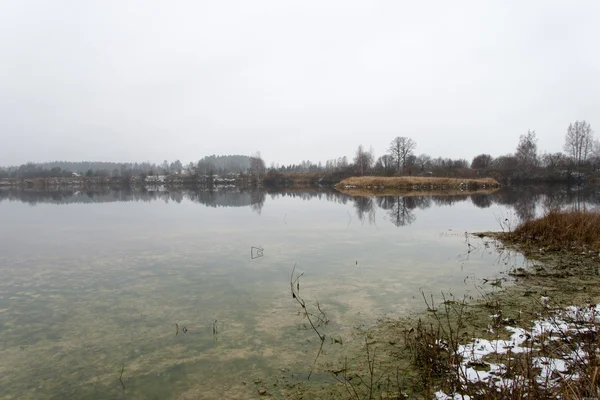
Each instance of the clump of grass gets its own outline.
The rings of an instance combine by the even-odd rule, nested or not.
[[[443,302],[437,308],[432,295],[429,301],[423,291],[420,291],[429,312],[433,318],[428,323],[419,319],[417,326],[404,332],[404,345],[411,355],[411,359],[421,378],[421,386],[426,398],[432,398],[434,387],[441,383],[444,389],[454,392],[460,387],[460,375],[459,364],[456,353],[464,333],[465,323],[464,318],[467,305],[465,298],[457,301],[451,293],[447,296],[442,293]]]
[[[404,332],[404,340],[406,348],[410,352],[412,361],[419,373],[421,380],[421,384],[424,391],[430,395],[434,379],[438,379],[448,375],[450,371],[450,360],[451,354],[442,335],[442,330],[439,325],[429,324],[419,319],[417,326]]]
[[[567,211],[555,210],[551,210],[542,217],[524,222],[517,226],[514,232],[513,238],[523,241],[533,240],[537,242],[541,245],[567,249],[574,248],[587,248],[600,249],[600,212],[594,211],[587,211],[571,210]]]
[[[410,188],[418,187],[423,188],[428,188],[439,189],[444,188],[448,189],[455,188],[464,188],[499,187],[499,182],[492,178],[466,179],[456,178],[433,177],[398,176],[394,177],[365,176],[359,177],[352,177],[342,180],[338,185],[344,187],[348,186],[353,187],[359,187]]]

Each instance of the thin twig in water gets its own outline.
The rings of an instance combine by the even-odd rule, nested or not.
[[[334,377],[338,382],[343,383],[346,390],[350,396],[358,400],[362,399],[361,398],[356,389],[350,382],[352,380],[348,376],[348,362],[346,356],[345,360],[344,365],[341,371],[339,371],[343,373],[342,378],[340,378],[334,373]]]
[[[311,327],[319,337],[321,344],[313,363],[311,370],[308,376],[309,381],[314,370],[319,357],[323,350],[323,347],[326,336],[320,332],[318,328],[328,323],[329,321],[320,306],[318,300],[315,300],[319,314],[315,315],[309,312],[306,306],[306,303],[302,297],[300,297],[300,283],[299,279],[304,274],[302,273],[295,277],[295,272],[296,264],[295,264],[292,271],[290,279],[290,287],[293,299],[302,307],[302,311],[307,319]],[[312,317],[316,318],[316,325],[313,321]]]
[[[300,305],[311,327],[319,337],[322,342],[325,340],[325,335],[320,332],[317,327],[313,322],[311,318],[312,314],[307,311],[306,304],[304,300],[299,296],[299,279],[303,274],[298,275],[294,280],[294,276],[296,265],[296,263],[293,268],[290,280],[290,285],[292,296]],[[325,321],[326,319],[323,312],[321,310],[319,305],[318,308],[321,313],[322,314],[318,317],[319,321]]]
[[[123,364],[119,379],[120,383],[122,384],[123,390],[125,390],[125,386],[123,380],[122,381],[122,377],[124,370],[124,366]]]
[[[313,365],[311,366],[311,370],[308,376],[307,380],[310,380],[311,377],[316,365],[317,361],[319,357],[322,352],[323,347],[324,343],[324,340],[322,340],[321,343],[319,350],[313,362]]]

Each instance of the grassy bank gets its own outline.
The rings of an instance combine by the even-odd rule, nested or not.
[[[541,218],[525,222],[518,226],[515,231],[506,233],[502,238],[512,242],[519,242],[532,245],[534,244],[559,249],[600,249],[600,212],[580,211],[575,210],[567,211],[561,211],[555,210],[549,212]]]
[[[448,293],[435,300],[429,293],[422,293],[425,312],[403,318],[383,321],[374,328],[356,334],[364,339],[361,346],[345,348],[345,354],[339,364],[322,366],[322,371],[333,376],[338,383],[319,387],[295,388],[294,398],[398,399],[402,398],[451,399],[583,399],[600,397],[600,291],[600,257],[597,246],[600,235],[598,212],[553,211],[541,218],[523,223],[511,232],[477,234],[472,237],[468,248],[492,249],[504,257],[514,252],[524,253],[530,261],[527,265],[510,267],[505,278],[478,284],[479,298],[457,298]]]
[[[352,177],[343,180],[335,186],[341,189],[367,188],[375,190],[394,189],[417,190],[448,190],[453,189],[455,190],[480,189],[499,187],[500,185],[497,181],[491,178],[467,179],[436,177],[418,177],[410,176],[390,177],[368,176]]]
[[[512,269],[507,273],[515,280],[513,285],[490,296],[485,294],[479,303],[484,305],[478,316],[472,312],[478,303],[464,302],[451,306],[444,305],[439,316],[435,316],[428,328],[418,328],[409,340],[415,367],[437,378],[430,381],[433,388],[443,390],[436,397],[441,399],[452,398],[451,394],[467,395],[471,398],[502,399],[577,399],[598,398],[600,391],[600,280],[598,272],[600,265],[600,213],[592,211],[554,210],[539,218],[523,222],[513,231],[478,236],[495,238],[501,248],[513,249],[525,255],[532,263],[529,267]],[[450,343],[450,352],[439,346],[424,346],[423,342],[431,344],[432,334],[438,342]],[[480,334],[468,332],[474,321],[479,321]],[[438,375],[432,373],[440,370],[440,362],[447,362]],[[467,335],[460,335],[461,330],[467,331]]]

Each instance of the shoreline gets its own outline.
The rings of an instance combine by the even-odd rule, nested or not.
[[[306,383],[294,387],[305,398],[335,399],[347,395],[353,378],[367,379],[373,368],[387,381],[387,386],[381,385],[375,398],[395,398],[399,397],[452,399],[452,393],[465,393],[455,388],[457,382],[449,377],[452,371],[436,374],[433,363],[417,366],[419,354],[415,354],[415,346],[432,338],[436,326],[443,331],[451,327],[458,328],[452,335],[455,346],[464,349],[477,343],[504,343],[514,339],[514,331],[527,335],[544,320],[551,320],[573,306],[584,309],[600,302],[600,253],[596,250],[567,249],[541,245],[534,242],[524,242],[509,233],[497,232],[470,233],[471,239],[480,239],[483,246],[495,246],[494,251],[515,251],[525,256],[528,261],[527,267],[519,267],[506,271],[506,279],[484,281],[480,298],[458,299],[447,293],[444,300],[431,305],[428,293],[424,293],[423,309],[406,316],[383,320],[365,331],[355,333],[355,339],[363,335],[365,341],[356,340],[345,352],[346,362],[342,367],[321,366],[322,372],[332,375],[336,381],[321,388]],[[502,358],[491,352],[479,360],[468,360],[469,353],[463,356],[465,362],[455,366],[478,376],[494,376],[494,364],[492,360]],[[441,365],[457,362],[450,352],[440,346],[436,353],[427,353],[425,358],[437,357]],[[487,382],[466,381],[470,396],[482,387],[489,389]],[[369,356],[377,351],[377,362],[368,363]],[[429,346],[436,347],[436,343],[448,343],[436,338]]]

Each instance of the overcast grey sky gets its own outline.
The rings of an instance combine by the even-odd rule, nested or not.
[[[520,134],[536,129],[540,151],[561,151],[568,122],[585,118],[599,135],[600,125],[600,1],[397,1],[312,0],[174,1],[0,0],[0,165],[49,160],[158,161],[179,159],[186,162],[212,154],[250,154],[260,149],[266,162],[293,163],[306,159],[321,161],[345,155],[352,158],[357,145],[372,146],[377,157],[384,153],[394,136],[409,136],[418,143],[416,152],[437,156],[470,158],[483,152],[496,156],[514,151]]]

